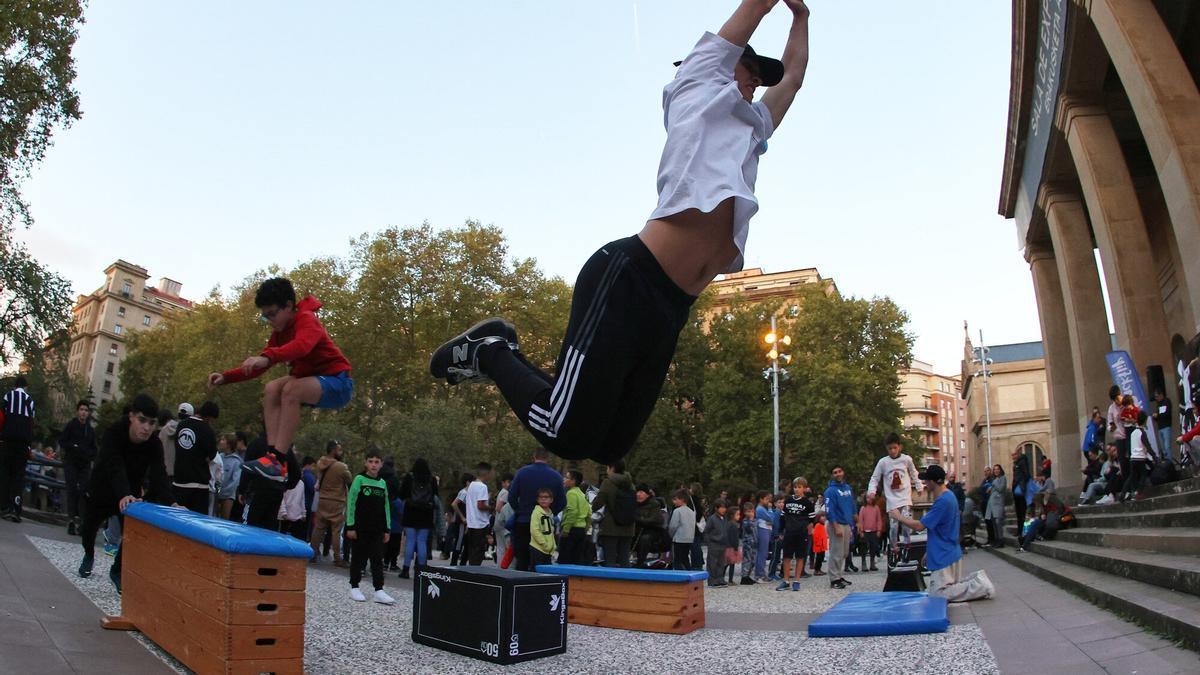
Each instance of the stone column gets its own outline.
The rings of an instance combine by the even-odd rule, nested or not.
[[[1060,498],[1078,491],[1083,479],[1077,469],[1080,441],[1074,367],[1063,293],[1054,252],[1049,245],[1032,244],[1026,250],[1026,258],[1030,265],[1038,308],[1044,348],[1051,423],[1051,442],[1048,450],[1053,466],[1058,468],[1054,475],[1061,491]]]
[[[1060,279],[1075,380],[1077,427],[1082,433],[1086,426],[1092,407],[1097,406],[1106,411],[1107,395],[1112,379],[1107,367],[1105,356],[1111,347],[1103,296],[1095,259],[1091,234],[1082,199],[1076,192],[1044,190],[1039,203],[1046,216]],[[1081,452],[1079,456],[1081,465],[1086,463]]]
[[[1107,112],[1103,108],[1064,97],[1060,103],[1061,111],[1060,119],[1075,164],[1098,248],[1107,285],[1118,347],[1128,350],[1141,375],[1150,364],[1163,366],[1169,388],[1174,386],[1171,364],[1170,340],[1145,223],[1128,168]]]
[[[1088,12],[1109,54],[1129,98],[1153,160],[1173,225],[1174,234],[1182,260],[1181,279],[1194,323],[1193,330],[1200,333],[1200,257],[1193,253],[1200,250],[1200,92],[1170,33],[1150,0],[1091,0],[1086,3]]]

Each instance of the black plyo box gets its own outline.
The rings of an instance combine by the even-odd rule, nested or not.
[[[414,642],[499,664],[510,664],[563,653],[566,649],[568,580],[566,576],[522,572],[490,567],[428,567],[421,570],[414,579],[412,638]]]

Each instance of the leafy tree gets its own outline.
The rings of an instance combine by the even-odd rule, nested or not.
[[[68,368],[70,344],[69,333],[62,329],[48,339],[44,347],[28,354],[26,360],[29,367],[26,377],[28,384],[27,391],[33,398],[37,407],[35,419],[35,438],[44,439],[48,442],[55,442],[65,423],[75,415],[77,402],[81,400],[92,400],[87,385],[81,377],[69,375]]]
[[[71,286],[67,280],[41,265],[29,255],[25,247],[14,239],[11,232],[0,225],[0,368],[7,368],[21,358],[32,359],[42,351],[45,342],[52,334],[64,330],[70,322],[71,298]]]
[[[0,228],[6,235],[16,221],[32,224],[29,208],[20,193],[20,184],[32,168],[44,157],[56,128],[68,125],[81,117],[78,95],[73,86],[76,73],[71,53],[83,20],[83,2],[79,0],[18,0],[0,3]]]

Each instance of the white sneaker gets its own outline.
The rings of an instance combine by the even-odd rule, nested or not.
[[[383,590],[376,590],[373,597],[374,602],[386,605],[391,605],[395,603],[395,600]]]
[[[1097,505],[1102,505],[1111,504],[1115,502],[1113,495],[1109,494],[1096,502]]]
[[[350,595],[351,599],[357,602],[366,602],[366,597],[358,587],[353,587],[350,591]]]

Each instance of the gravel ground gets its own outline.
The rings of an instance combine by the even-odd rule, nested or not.
[[[683,636],[622,631],[572,625],[569,629],[567,654],[523,663],[510,670],[411,642],[411,601],[407,590],[388,588],[398,601],[394,607],[349,601],[345,575],[314,567],[308,574],[305,668],[308,673],[441,673],[468,670],[475,672],[585,673],[664,672],[683,670],[702,673],[780,670],[791,673],[999,673],[994,657],[977,625],[952,625],[948,633],[890,638],[809,639],[804,632],[737,631],[705,629]],[[705,608],[715,612],[753,611],[771,613],[824,611],[846,593],[830,590],[824,577],[809,581],[800,593],[773,591],[774,584],[709,590]],[[91,579],[78,579],[79,546],[69,543],[29,537],[42,554],[104,612],[117,614],[120,602],[106,577],[112,559],[100,553]],[[855,591],[880,590],[882,573],[851,575]],[[136,632],[133,636],[182,673],[188,671]]]

